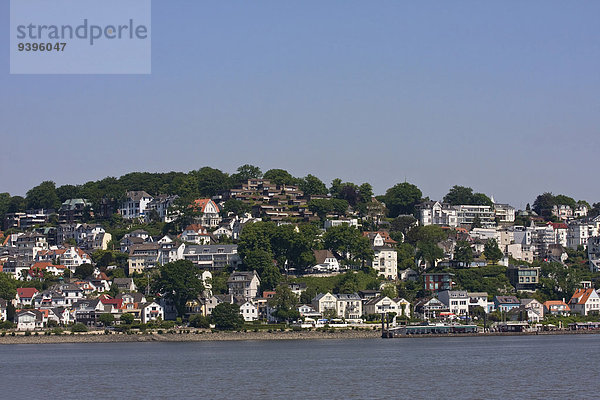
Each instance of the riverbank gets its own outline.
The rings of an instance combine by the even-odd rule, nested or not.
[[[357,339],[381,339],[381,330],[295,331],[286,331],[232,332],[199,331],[187,333],[146,333],[124,334],[116,333],[106,334],[99,332],[80,333],[73,335],[68,334],[56,335],[37,335],[26,336],[21,333],[15,336],[8,335],[0,338],[0,345],[21,344],[48,344],[71,343],[117,343],[140,342],[192,342],[215,341],[254,341],[277,340],[321,340],[334,339],[338,340]],[[530,336],[600,334],[598,330],[555,330],[557,331],[534,332],[499,332],[455,334],[434,334],[398,336],[390,339],[409,339],[413,338],[448,337],[506,336]]]
[[[38,335],[25,336],[21,334],[14,336],[8,335],[0,338],[0,345],[17,344],[71,343],[102,343],[135,342],[186,342],[219,341],[266,340],[300,340],[309,339],[313,340],[328,339],[358,339],[381,338],[381,332],[377,330],[337,330],[333,331],[276,331],[270,332],[266,331],[252,332],[222,332],[200,331],[185,333],[174,333],[122,334],[114,333],[110,334],[98,333],[81,333],[73,335],[67,334],[46,336],[42,334]]]

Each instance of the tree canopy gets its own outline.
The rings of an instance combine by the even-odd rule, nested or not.
[[[415,213],[415,206],[421,202],[422,194],[421,190],[416,186],[405,181],[404,183],[400,183],[388,189],[383,199],[389,212],[389,216],[393,218],[397,217],[399,215],[405,214],[410,215]]]
[[[191,261],[185,260],[180,260],[163,265],[159,268],[160,274],[155,278],[154,285],[154,291],[161,294],[166,298],[172,300],[177,310],[179,315],[183,315],[185,310],[185,303],[189,300],[196,298],[204,289],[203,283],[199,276],[199,269]]]
[[[473,188],[455,185],[450,190],[446,196],[444,196],[443,201],[452,205],[483,205],[492,206],[493,204],[490,198],[486,195],[482,193],[473,193]]]
[[[239,311],[240,307],[236,304],[224,303],[220,303],[212,310],[211,317],[212,321],[215,325],[216,329],[223,330],[236,330],[241,328],[244,324],[244,320],[242,316]]]

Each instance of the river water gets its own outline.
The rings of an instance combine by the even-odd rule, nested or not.
[[[4,399],[30,398],[97,399],[198,399],[392,399],[399,398],[422,399],[579,399],[600,397],[600,335],[557,335],[553,336],[528,336],[339,340],[299,340],[177,343],[115,343],[6,345],[0,347],[0,397]]]

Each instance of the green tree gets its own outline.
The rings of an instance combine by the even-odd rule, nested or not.
[[[245,321],[239,311],[239,306],[235,304],[225,303],[219,303],[213,310],[211,316],[212,321],[215,325],[216,329],[221,330],[236,330],[241,329]]]
[[[415,268],[415,248],[411,244],[407,243],[401,243],[396,246],[397,256],[397,262],[398,270],[403,270],[409,268]]]
[[[300,190],[306,195],[326,195],[328,192],[326,185],[317,177],[310,174],[300,180],[299,185]]]
[[[481,220],[478,215],[475,215],[474,219],[473,217],[473,222],[471,223],[471,227],[472,229],[477,228],[481,228],[482,226]]]
[[[539,215],[545,218],[549,218],[552,214],[552,209],[555,204],[555,200],[553,195],[549,192],[545,192],[537,197],[533,204],[533,210]]]
[[[429,225],[427,226],[416,226],[408,230],[408,231],[405,237],[406,242],[413,244],[417,244],[419,242],[429,242],[437,244],[447,238],[447,233],[440,227],[436,225]]]
[[[164,265],[159,268],[160,274],[155,278],[154,285],[154,292],[163,294],[168,299],[172,300],[180,316],[184,314],[186,302],[197,297],[204,289],[203,283],[199,276],[199,270],[191,261],[185,260],[179,260]]]
[[[232,176],[233,180],[238,184],[246,183],[249,179],[260,179],[262,176],[262,172],[260,168],[249,164],[245,164],[237,168],[237,173]]]
[[[15,299],[18,282],[9,275],[5,273],[0,273],[0,298],[7,300],[11,300]]]
[[[111,326],[114,322],[114,316],[110,313],[102,313],[98,318],[101,323],[105,326]]]
[[[225,201],[225,202],[221,211],[221,214],[225,217],[232,213],[237,216],[242,216],[246,213],[250,213],[251,209],[250,205],[240,200],[236,199],[229,199]]]
[[[492,206],[493,204],[490,198],[486,195],[482,193],[473,193],[473,188],[455,185],[450,190],[446,196],[444,196],[443,201],[452,205],[483,205]]]
[[[390,232],[399,232],[404,235],[411,228],[417,223],[417,219],[411,215],[401,215],[392,220],[390,224]]]
[[[298,303],[298,298],[291,290],[288,285],[282,284],[276,287],[276,293],[269,301],[269,305],[276,310],[273,315],[279,320],[287,321],[287,323],[300,317],[296,307]]]
[[[466,268],[474,259],[473,255],[473,251],[471,246],[469,242],[463,241],[458,241],[455,247],[454,254],[454,260],[463,263]]]
[[[326,219],[327,214],[331,213],[333,210],[333,202],[329,199],[313,199],[308,202],[308,206],[309,210],[318,216],[322,221]]]
[[[65,201],[70,199],[79,198],[79,194],[80,188],[79,186],[69,185],[64,185],[57,188],[56,189],[56,193],[61,203]]]
[[[23,212],[27,209],[27,204],[26,199],[20,196],[13,196],[10,201],[7,212],[10,213]]]
[[[120,321],[122,324],[131,325],[133,322],[135,318],[133,314],[129,313],[122,313],[120,317]]]
[[[4,218],[4,217],[7,212],[8,214],[9,206],[10,208],[11,197],[9,193],[0,193],[0,217],[3,222]]]
[[[82,323],[76,323],[70,328],[71,332],[86,332],[88,331],[88,327]]]
[[[297,181],[288,171],[281,169],[271,169],[264,173],[263,178],[277,185],[296,185]]]
[[[246,253],[244,259],[244,264],[248,270],[256,270],[261,280],[261,290],[271,290],[281,281],[282,277],[280,270],[274,265],[273,261],[274,257],[271,253],[262,249],[255,249]]]
[[[466,205],[470,204],[473,194],[473,189],[469,187],[459,186],[461,185],[454,185],[449,191],[443,199],[444,202],[453,205]]]
[[[90,264],[89,263],[85,263],[78,266],[76,268],[74,275],[77,278],[84,279],[92,275],[94,271],[94,267]]]
[[[343,225],[329,228],[323,237],[323,242],[325,247],[333,252],[338,258],[342,258],[348,262],[360,262],[364,263],[373,259],[373,251],[370,246],[369,240],[365,237],[355,228],[345,224]]]
[[[389,216],[394,218],[402,214],[415,214],[415,206],[421,201],[422,193],[418,186],[405,182],[396,185],[388,189],[383,199],[389,211]]]
[[[435,267],[438,259],[443,258],[444,254],[442,249],[435,242],[425,241],[418,241],[417,244],[417,258],[425,260],[431,267]]]
[[[492,264],[496,264],[502,258],[504,254],[503,253],[498,246],[496,239],[488,239],[484,247],[484,254],[487,260],[489,260]]]
[[[58,209],[60,206],[60,202],[56,192],[55,183],[51,181],[44,181],[39,185],[29,190],[26,197],[27,205],[27,209]]]
[[[195,314],[189,317],[189,326],[199,328],[209,328],[210,326],[210,319],[200,314]]]

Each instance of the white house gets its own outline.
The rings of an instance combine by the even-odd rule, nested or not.
[[[438,225],[452,227],[458,227],[458,221],[457,210],[449,204],[436,201],[430,201],[428,202],[422,203],[418,206],[419,212],[419,222],[421,226],[434,225]]]
[[[230,295],[243,297],[248,300],[257,297],[260,281],[258,274],[254,271],[238,271],[231,274],[227,281],[228,290]]]
[[[371,246],[374,252],[374,257],[372,262],[372,266],[378,273],[378,275],[381,275],[388,279],[396,280],[398,276],[397,263],[397,253],[395,248],[387,244],[381,234],[378,232],[368,236],[371,241]]]
[[[493,304],[488,302],[488,296],[487,292],[474,292],[472,293],[467,293],[469,300],[469,310],[472,311],[474,307],[479,307],[483,308],[486,313],[492,312]]]
[[[315,271],[324,272],[339,272],[339,262],[330,250],[315,250],[313,251],[316,261],[316,265],[311,268]]]
[[[141,322],[145,324],[149,322],[154,321],[164,320],[164,311],[162,306],[155,302],[149,302],[141,305],[140,310],[140,314]]]
[[[320,292],[312,301],[312,306],[318,313],[322,314],[328,310],[337,310],[337,297],[328,292],[324,294]]]
[[[361,318],[363,314],[362,309],[362,299],[358,294],[354,293],[352,294],[339,294],[335,295],[336,299],[336,303],[337,317],[349,320],[356,320]]]
[[[126,199],[121,205],[119,211],[123,218],[128,219],[141,218],[145,218],[148,206],[153,199],[153,197],[144,191],[130,191],[126,193]]]
[[[398,315],[398,304],[392,299],[386,296],[380,296],[371,299],[364,303],[363,310],[364,315],[377,314],[392,312],[396,312]]]
[[[570,222],[568,225],[567,238],[567,247],[573,249],[577,249],[579,245],[586,247],[589,237],[599,236],[598,228],[597,224],[593,223],[589,223],[578,220]]]
[[[181,235],[181,240],[195,244],[206,245],[210,244],[211,238],[209,233],[206,228],[199,224],[192,224],[187,226],[184,230]]]
[[[438,298],[449,310],[449,312],[453,313],[458,316],[459,315],[468,315],[469,311],[469,307],[470,299],[466,291],[454,290],[446,290],[438,292]]]
[[[43,313],[37,310],[31,309],[33,310],[23,310],[19,312],[15,315],[15,321],[17,325],[17,330],[22,331],[32,331],[38,328],[42,328],[45,326],[44,315]]]
[[[211,227],[218,227],[222,219],[220,215],[220,211],[219,207],[213,200],[209,199],[196,199],[190,207],[200,214],[199,222],[204,226]]]
[[[246,322],[249,322],[258,320],[258,307],[252,301],[248,300],[241,304],[240,307],[240,313],[243,317]]]
[[[588,315],[592,312],[600,313],[600,297],[596,291],[592,288],[588,289],[578,289],[573,295],[569,302],[569,306],[572,312],[577,313],[581,315]]]

